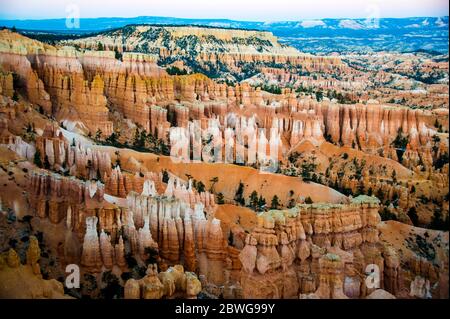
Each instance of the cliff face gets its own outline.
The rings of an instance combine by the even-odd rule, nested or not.
[[[269,138],[271,128],[275,128],[282,134],[287,134],[290,147],[306,138],[320,144],[325,138],[337,144],[356,147],[375,154],[380,148],[390,146],[399,132],[409,136],[409,151],[405,157],[405,163],[416,165],[418,157],[425,163],[422,149],[417,156],[415,152],[429,144],[431,138],[436,132],[431,126],[436,118],[433,113],[379,104],[370,104],[343,105],[324,101],[320,103],[310,99],[299,99],[288,88],[279,95],[264,93],[245,82],[234,86],[219,84],[203,75],[169,76],[156,65],[158,56],[139,53],[123,52],[122,61],[116,60],[113,51],[93,51],[79,52],[69,46],[57,49],[6,31],[2,31],[0,56],[3,69],[16,73],[27,89],[29,100],[43,107],[44,111],[54,114],[58,120],[67,120],[71,122],[80,122],[93,136],[98,129],[105,138],[113,132],[113,126],[109,118],[107,104],[148,131],[165,140],[171,126],[188,127],[189,120],[200,120],[202,129],[206,127],[208,118],[217,117],[221,125],[227,126],[227,120],[233,113],[244,117],[254,113],[257,127],[266,129],[265,134]],[[239,53],[256,39],[267,45],[267,51],[261,55],[271,57],[292,57],[292,49],[279,45],[270,34],[248,31],[219,31],[215,29],[199,29],[191,36],[200,38],[197,50],[184,52],[193,57],[198,51],[205,55],[212,42],[219,42],[224,46],[232,48],[237,45]],[[133,26],[126,35],[138,42],[142,34],[156,34],[155,43],[161,43],[160,34],[169,34],[168,43],[173,44],[185,37],[188,30],[175,28],[166,30],[162,27],[139,27]],[[321,57],[314,57],[319,65],[324,65]],[[123,29],[106,35],[110,36],[127,31]],[[91,39],[92,43],[98,43],[99,39]],[[396,153],[392,148],[385,153]],[[291,63],[280,61],[281,66]],[[10,92],[11,88],[5,86],[5,90]],[[30,85],[38,89],[34,90],[29,89]],[[298,59],[305,58],[296,53]],[[221,62],[227,59],[217,58]]]
[[[207,219],[204,213],[204,205],[197,201],[192,209],[187,203],[168,194],[169,198],[140,195],[131,192],[127,198],[129,208],[132,213],[132,219],[134,223],[130,231],[143,227],[139,232],[139,235],[145,237],[145,231],[150,235],[149,242],[156,241],[162,261],[165,265],[173,265],[184,261],[184,266],[190,271],[198,270],[198,274],[205,277],[207,281],[217,285],[224,284],[223,270],[225,259],[225,250],[226,245],[220,225],[220,221],[216,219]],[[144,248],[140,252],[144,257]]]
[[[36,237],[30,237],[30,244],[31,248],[27,250],[27,261],[25,265],[21,264],[19,256],[15,250],[11,249],[7,252],[0,255],[0,277],[2,284],[0,287],[0,297],[7,299],[65,299],[70,297],[64,294],[63,284],[54,279],[48,280],[44,280],[40,272],[38,261],[40,257],[40,252]]]
[[[259,71],[262,67],[286,65],[300,68],[305,71],[314,71],[327,72],[331,70],[338,70],[345,67],[338,57],[315,57],[310,55],[302,54],[294,48],[282,45],[270,32],[243,30],[222,29],[195,27],[177,27],[139,25],[141,26],[127,26],[115,31],[107,31],[97,36],[63,42],[69,44],[95,50],[99,48],[98,43],[102,43],[101,49],[113,51],[133,51],[154,54],[162,65],[168,65],[177,60],[181,60],[186,66],[194,71],[226,77],[227,75],[238,79],[250,77],[255,70],[249,72],[249,66]]]
[[[94,179],[101,180],[105,175],[109,176],[111,172],[111,160],[108,153],[95,150],[78,143],[74,140],[69,143],[64,137],[59,128],[53,125],[47,125],[44,130],[41,136],[37,136],[35,142],[37,151],[39,151],[41,163],[48,169],[63,173],[68,173],[73,176],[80,177],[86,179]]]
[[[395,295],[401,291],[405,284],[403,276],[404,269],[400,268],[399,258],[393,250],[383,248],[379,241],[379,233],[377,226],[380,221],[378,213],[378,203],[376,199],[362,196],[354,199],[347,205],[300,205],[293,209],[285,211],[270,211],[261,215],[258,221],[258,226],[246,237],[246,244],[239,256],[242,266],[241,284],[244,298],[297,298],[300,293],[300,298],[359,298],[367,296],[377,288],[383,288]],[[380,286],[376,287],[367,286],[365,274],[368,265],[375,265],[379,271]],[[435,278],[433,282],[438,283],[439,279]]]

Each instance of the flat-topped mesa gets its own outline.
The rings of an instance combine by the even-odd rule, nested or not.
[[[99,41],[105,49],[113,51],[136,51],[157,54],[161,61],[174,56],[189,60],[196,60],[202,67],[208,65],[218,67],[220,62],[234,74],[241,71],[241,63],[264,63],[268,65],[277,64],[290,64],[294,66],[301,65],[304,69],[309,71],[314,70],[325,71],[344,67],[339,57],[318,57],[301,53],[294,48],[280,44],[277,39],[271,32],[263,31],[216,28],[210,28],[195,26],[168,26],[130,25],[117,30],[104,32],[96,36],[73,40],[67,40],[62,43],[75,44],[81,48],[98,49]]]
[[[244,298],[288,298],[297,297],[301,294],[309,294],[314,293],[318,296],[326,298],[343,298],[347,295],[360,297],[366,295],[367,291],[357,274],[364,272],[367,265],[375,263],[383,273],[383,259],[378,244],[378,231],[376,227],[380,220],[378,212],[379,202],[375,197],[360,196],[351,200],[350,204],[301,204],[289,210],[264,212],[258,216],[258,226],[247,236],[246,245],[239,255],[242,265],[241,284]],[[344,262],[331,263],[324,257],[326,253],[337,255],[336,261],[343,259]],[[254,285],[258,282],[258,290]]]

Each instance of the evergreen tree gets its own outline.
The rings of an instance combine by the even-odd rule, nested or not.
[[[397,183],[396,172],[394,169],[392,172],[391,179],[392,177],[392,181],[395,185]]]
[[[218,193],[217,196],[217,203],[220,205],[225,204],[224,197],[225,196],[221,193]]]
[[[50,165],[51,166],[49,162],[48,156],[46,155],[45,154],[44,161],[43,165],[45,169],[50,169]]]
[[[210,186],[209,192],[214,193],[214,188],[215,184],[219,181],[219,178],[217,177],[213,177],[210,181],[211,185]]]
[[[271,202],[271,209],[278,209],[280,205],[279,200],[277,195],[274,195]]]
[[[418,226],[419,218],[418,220],[418,215],[415,207],[411,207],[408,211],[407,215],[408,215],[411,220],[414,226]]]
[[[240,182],[237,190],[235,194],[234,200],[238,203],[243,206],[245,205],[245,199],[243,197],[244,188],[244,184],[241,182]]]
[[[163,170],[162,175],[162,182],[164,183],[168,183],[169,179],[169,175],[167,171],[165,170]]]
[[[258,200],[258,210],[262,211],[263,210],[264,210],[266,203],[266,202],[265,198],[261,197],[263,196],[261,195]]]
[[[289,201],[289,202],[287,207],[289,208],[293,208],[295,205],[296,204],[295,199],[291,198]]]
[[[199,181],[198,181],[195,186],[198,192],[201,193],[205,192],[205,186],[203,182]]]
[[[442,214],[442,213],[440,209],[435,209],[431,222],[429,225],[429,228],[437,230],[449,231],[449,219],[448,215],[444,221]]]
[[[36,151],[34,155],[34,164],[40,168],[44,167],[43,166],[42,164],[41,155],[39,149],[36,149]]]
[[[257,209],[259,201],[258,197],[258,193],[255,191],[253,191],[250,196],[249,201],[249,206],[255,210]]]

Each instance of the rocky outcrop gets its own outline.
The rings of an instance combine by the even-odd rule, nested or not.
[[[354,199],[350,204],[332,205],[313,204],[311,205],[303,204],[287,211],[270,211],[258,216],[258,226],[247,236],[246,245],[239,255],[242,265],[241,284],[244,298],[293,298],[304,297],[334,298],[363,297],[371,292],[365,288],[363,280],[358,274],[364,273],[367,265],[376,264],[382,273],[384,269],[383,258],[378,244],[378,232],[376,226],[380,220],[378,213],[378,201],[374,198],[360,196]],[[258,283],[258,289],[254,283]]]
[[[132,192],[127,196],[128,206],[133,213],[133,219],[132,229],[139,229],[139,245],[144,242],[148,242],[151,247],[152,240],[156,242],[162,262],[169,265],[173,265],[184,261],[184,266],[190,271],[198,270],[200,275],[204,275],[210,283],[220,285],[224,282],[223,271],[225,260],[225,249],[226,245],[220,225],[220,221],[212,217],[206,220],[203,203],[197,202],[193,210],[188,203],[175,198],[139,195]],[[152,238],[147,238],[150,233]]]
[[[105,50],[122,52],[123,50],[156,53],[158,59],[164,61],[170,57],[176,57],[182,61],[187,61],[189,66],[196,72],[203,70],[212,73],[219,69],[223,72],[227,71],[236,77],[245,70],[245,65],[259,69],[276,65],[289,64],[307,71],[316,71],[327,72],[344,68],[343,64],[338,57],[320,57],[304,54],[291,47],[282,45],[270,32],[246,30],[228,30],[217,28],[207,28],[192,26],[157,26],[137,25],[135,26],[127,26],[118,30],[103,33],[97,36],[76,40],[64,41],[65,43],[78,45],[83,48],[97,50],[99,41],[103,44]],[[193,67],[190,61],[194,61],[198,64]]]
[[[30,239],[30,246],[27,251],[26,255],[27,259],[27,263],[22,265],[19,257],[15,250],[11,248],[9,251],[0,255],[0,298],[5,299],[64,299],[69,297],[64,294],[63,284],[55,279],[43,280],[40,271],[40,267],[37,262],[40,257],[40,252],[38,243],[36,238],[33,235]]]
[[[13,74],[10,72],[4,72],[0,70],[0,95],[6,96],[10,98],[12,98],[14,93],[13,80]]]
[[[78,215],[78,211],[82,208],[87,206],[91,208],[98,208],[103,207],[103,198],[104,192],[103,185],[98,182],[84,182],[73,178],[63,177],[60,175],[33,171],[30,175],[29,191],[30,193],[29,199],[30,205],[35,212],[36,216],[43,218],[48,217],[51,222],[56,224],[60,222],[66,215],[69,206],[71,207],[72,213]],[[78,222],[78,218],[74,218],[72,223],[75,224]]]
[[[39,152],[41,161],[49,169],[64,173],[70,173],[70,175],[87,179],[92,179],[101,180],[105,175],[111,175],[111,161],[109,153],[83,146],[82,144],[74,140],[69,143],[64,137],[62,133],[58,127],[53,125],[47,125],[44,129],[42,136],[36,136],[36,148]]]
[[[129,279],[125,284],[125,299],[145,299],[178,298],[196,299],[201,290],[201,284],[194,272],[184,272],[183,266],[176,265],[163,272],[158,272],[156,264],[154,265],[149,265],[145,277],[139,280]]]
[[[8,30],[2,30],[0,34],[0,66],[6,71],[17,74],[18,78],[18,84],[25,88],[29,101],[38,105],[48,114],[51,114],[52,110],[52,106],[49,95],[45,89],[44,83],[39,77],[37,73],[33,68],[31,63],[27,57],[28,49],[30,52],[35,52],[49,48],[50,47],[41,43],[19,35]]]

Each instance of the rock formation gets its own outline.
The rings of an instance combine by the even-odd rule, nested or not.
[[[146,274],[146,276],[139,280],[129,279],[125,284],[125,299],[144,299],[179,298],[196,299],[201,290],[201,284],[194,273],[190,272],[185,272],[182,266],[176,265],[163,272],[158,273],[156,265],[149,265]]]

